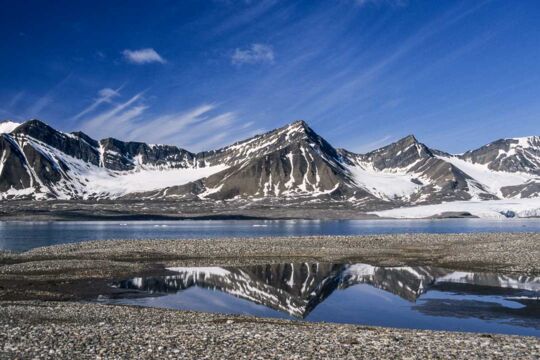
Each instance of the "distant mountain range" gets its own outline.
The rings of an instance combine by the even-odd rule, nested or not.
[[[196,153],[174,146],[121,141],[113,138],[96,140],[81,132],[66,133],[58,131],[37,119],[21,123],[0,122],[0,199],[77,199],[123,199],[197,201],[262,201],[319,203],[338,201],[363,211],[460,201],[536,198],[540,196],[540,136],[498,140],[460,155],[453,155],[424,145],[411,135],[374,151],[360,154],[334,147],[310,128],[303,120],[219,149]]]

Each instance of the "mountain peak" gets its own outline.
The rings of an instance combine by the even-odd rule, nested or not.
[[[29,124],[40,125],[49,126],[45,122],[41,120],[36,118],[33,118],[28,120],[22,123],[25,124]]]
[[[404,137],[392,143],[380,148],[367,153],[367,155],[375,154],[380,153],[388,153],[389,151],[394,152],[400,152],[413,147],[417,148],[419,152],[421,148],[425,148],[425,146],[418,141],[415,136],[411,134]]]
[[[397,144],[412,144],[419,143],[417,139],[413,134],[410,134],[402,138],[395,142]]]
[[[309,128],[309,126],[306,121],[302,120],[296,120],[294,121],[287,126],[301,126],[307,128]]]
[[[290,134],[299,133],[305,133],[303,134],[313,133],[313,131],[309,126],[304,120],[297,120],[293,122],[280,128],[276,129],[270,132],[281,132],[285,131]]]
[[[58,131],[53,128],[44,122],[38,119],[34,118],[24,122],[16,128],[16,132],[29,135],[37,138],[41,138],[43,134],[50,133],[55,133]]]

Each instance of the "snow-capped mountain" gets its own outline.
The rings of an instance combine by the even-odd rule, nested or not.
[[[147,198],[183,197],[195,195],[200,198],[207,198],[219,200],[238,198],[260,199],[265,198],[277,198],[291,200],[306,198],[360,199],[374,203],[381,202],[378,198],[364,189],[356,186],[352,175],[346,166],[339,152],[310,128],[301,120],[289,125],[215,151],[197,154],[196,158],[206,165],[217,166],[218,164],[228,166],[225,170],[192,183],[141,194],[130,195],[130,198],[142,197]]]
[[[283,312],[295,317],[304,318],[335,291],[345,289],[360,284],[366,284],[396,295],[413,303],[423,294],[433,288],[442,289],[453,286],[462,286],[465,292],[469,291],[465,285],[482,286],[486,294],[490,292],[500,293],[501,289],[529,291],[533,294],[540,290],[540,278],[536,277],[497,275],[488,273],[466,273],[430,267],[379,267],[366,264],[296,263],[258,265],[239,267],[184,267],[168,268],[175,274],[161,277],[136,278],[115,283],[117,287],[144,291],[153,294],[175,293],[195,286],[207,289],[216,290]]]
[[[174,146],[127,142],[111,138],[97,141],[80,132],[66,133],[58,131],[37,119],[20,124],[9,122],[0,123],[0,199],[112,199],[181,200],[185,201],[226,200],[313,202],[336,201],[364,210],[377,210],[414,205],[438,204],[443,202],[533,198],[540,197],[540,137],[499,140],[461,155],[453,155],[427,147],[411,135],[372,152],[361,154],[335,148],[315,132],[302,120],[217,150],[194,153]]]

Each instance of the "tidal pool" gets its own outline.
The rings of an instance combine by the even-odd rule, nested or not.
[[[298,263],[232,267],[184,267],[170,268],[168,275],[154,277],[129,279],[112,284],[116,288],[125,290],[119,298],[99,300],[109,303],[212,312],[319,321],[405,328],[512,334],[540,336],[540,277],[464,272],[432,267],[378,267],[364,264]]]

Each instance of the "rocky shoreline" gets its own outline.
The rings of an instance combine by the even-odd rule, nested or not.
[[[53,358],[122,358],[126,357],[159,358],[394,358],[538,358],[540,354],[540,338],[528,337],[406,330],[330,324],[296,322],[249,317],[83,303],[79,301],[95,300],[98,295],[114,291],[108,284],[114,280],[163,272],[167,266],[226,265],[239,265],[310,261],[329,262],[360,262],[383,266],[422,265],[483,272],[515,273],[540,275],[540,233],[516,234],[493,234],[410,234],[359,236],[353,237],[343,236],[201,240],[142,240],[102,241],[61,245],[34,249],[23,253],[0,253],[0,328],[1,358],[32,358],[38,356]]]
[[[341,201],[312,202],[294,201],[284,204],[283,199],[261,201],[255,202],[242,200],[236,201],[202,201],[132,200],[117,199],[113,200],[53,200],[45,201],[23,200],[0,201],[0,220],[5,221],[128,221],[157,220],[161,221],[174,220],[240,220],[251,219],[255,220],[302,219],[326,220],[333,219],[341,220],[348,219],[382,219],[377,216],[360,210],[349,202]],[[381,210],[389,207],[376,207],[371,210]]]
[[[480,359],[484,358],[497,359],[534,359],[540,357],[540,342],[538,338],[464,333],[423,331],[319,323],[315,324],[272,319],[134,307],[76,303],[40,302],[0,302],[0,358],[91,359],[127,358],[236,359],[393,359],[397,358]]]

